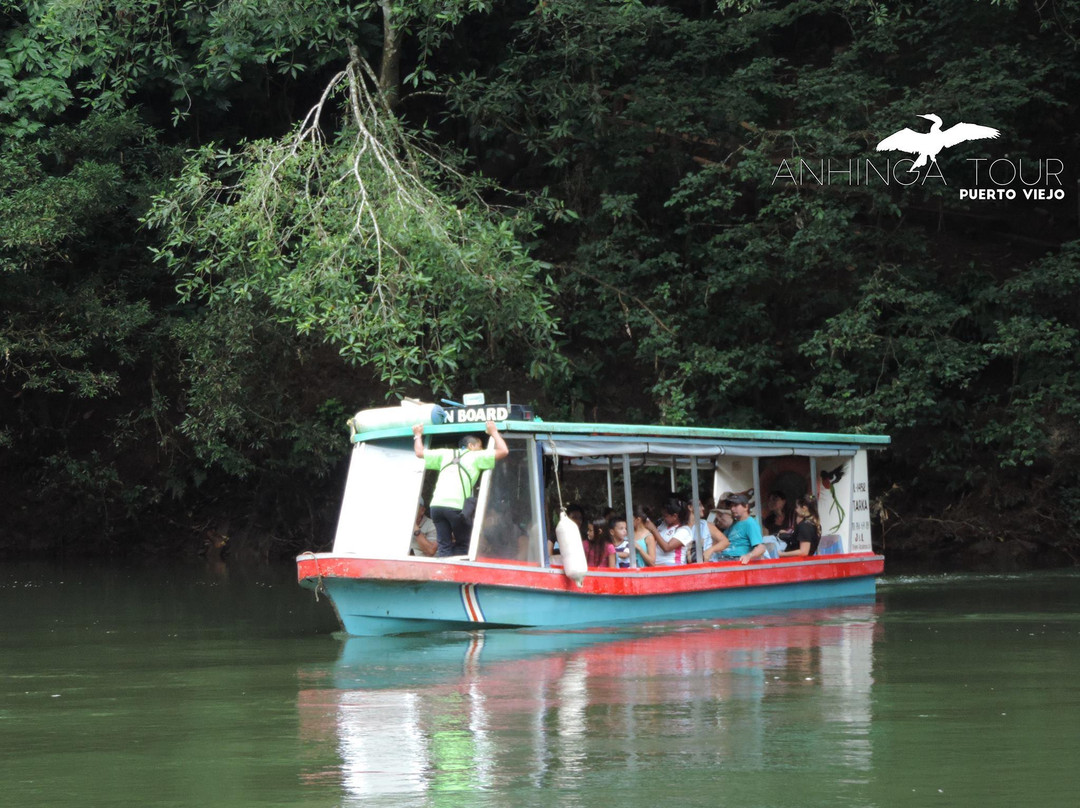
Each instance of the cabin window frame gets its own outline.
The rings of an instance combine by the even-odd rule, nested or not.
[[[525,456],[522,461],[528,474],[527,485],[528,494],[521,499],[529,505],[527,532],[529,550],[526,558],[507,558],[502,560],[545,567],[546,551],[546,528],[544,522],[541,497],[537,495],[540,477],[537,471],[535,440],[530,440],[531,436],[504,432],[503,437],[511,451],[511,455],[496,462],[494,469],[483,471],[477,485],[477,505],[473,528],[470,534],[468,560],[473,561],[487,561],[489,556],[480,556],[481,540],[492,497],[491,487],[502,463],[504,471],[516,448],[524,448]],[[487,448],[494,448],[494,439],[489,439]]]

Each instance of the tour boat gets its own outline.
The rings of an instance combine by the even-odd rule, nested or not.
[[[306,552],[297,557],[299,583],[330,599],[345,631],[354,636],[502,627],[584,627],[725,616],[742,611],[802,605],[835,598],[872,596],[885,559],[871,548],[867,453],[888,446],[888,436],[544,421],[520,405],[472,404],[443,407],[405,400],[400,406],[361,411],[350,422],[353,447],[340,517],[331,552]],[[706,492],[718,502],[726,492],[745,492],[754,500],[757,520],[767,492],[782,490],[790,501],[804,494],[817,495],[823,535],[816,555],[642,567],[632,552],[630,569],[579,568],[580,546],[552,554],[563,496],[582,490],[600,492],[591,509],[607,506],[628,516],[635,504],[661,504],[668,491],[685,491],[694,503]],[[410,548],[419,499],[429,492],[438,471],[427,471],[414,451],[412,425],[422,422],[425,447],[454,446],[464,434],[482,435],[487,420],[495,421],[510,453],[478,480],[476,513],[467,555],[443,557],[412,556]]]

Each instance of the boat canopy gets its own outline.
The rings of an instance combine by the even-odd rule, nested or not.
[[[586,468],[604,468],[615,458],[629,456],[632,467],[656,465],[669,467],[673,461],[679,468],[704,467],[701,459],[725,457],[773,457],[796,456],[821,458],[854,456],[858,447],[813,444],[782,446],[757,442],[718,444],[697,441],[663,442],[627,441],[600,437],[593,439],[547,437],[541,443],[545,455],[568,459],[571,467]]]

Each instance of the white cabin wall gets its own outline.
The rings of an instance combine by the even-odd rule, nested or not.
[[[820,459],[818,464],[819,472],[827,470],[832,471],[841,466],[843,473],[841,479],[833,484],[830,488],[826,488],[819,478],[818,483],[819,492],[818,497],[819,514],[822,531],[822,547],[828,546],[827,537],[836,535],[840,537],[842,548],[841,552],[851,552],[851,499],[854,470],[853,457],[840,457],[833,459]]]
[[[713,497],[717,502],[722,493],[729,492],[740,492],[754,487],[754,477],[753,468],[754,458],[750,457],[720,456],[717,460],[713,486]],[[756,495],[755,500],[760,499]]]
[[[850,515],[850,527],[851,531],[849,552],[872,552],[869,501],[868,466],[867,450],[859,450],[853,459],[852,490],[851,500],[852,504]]]
[[[367,558],[397,559],[409,557],[411,537],[424,474],[424,461],[414,455],[411,439],[389,442],[356,444],[353,451],[333,549],[334,554],[361,556]]]

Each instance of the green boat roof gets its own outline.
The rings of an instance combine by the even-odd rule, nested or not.
[[[882,448],[890,444],[890,437],[885,435],[732,429],[701,427],[588,423],[551,422],[539,420],[525,421],[509,420],[497,423],[499,430],[505,433],[524,433],[542,436],[575,436],[579,438],[595,437],[602,439],[633,438],[661,438],[671,440],[710,441],[732,441],[778,445],[828,444],[874,448]],[[483,424],[478,422],[464,424],[424,425],[424,435],[446,435],[483,432]],[[411,427],[394,427],[385,429],[357,433],[353,438],[353,442],[398,438],[412,438]]]

